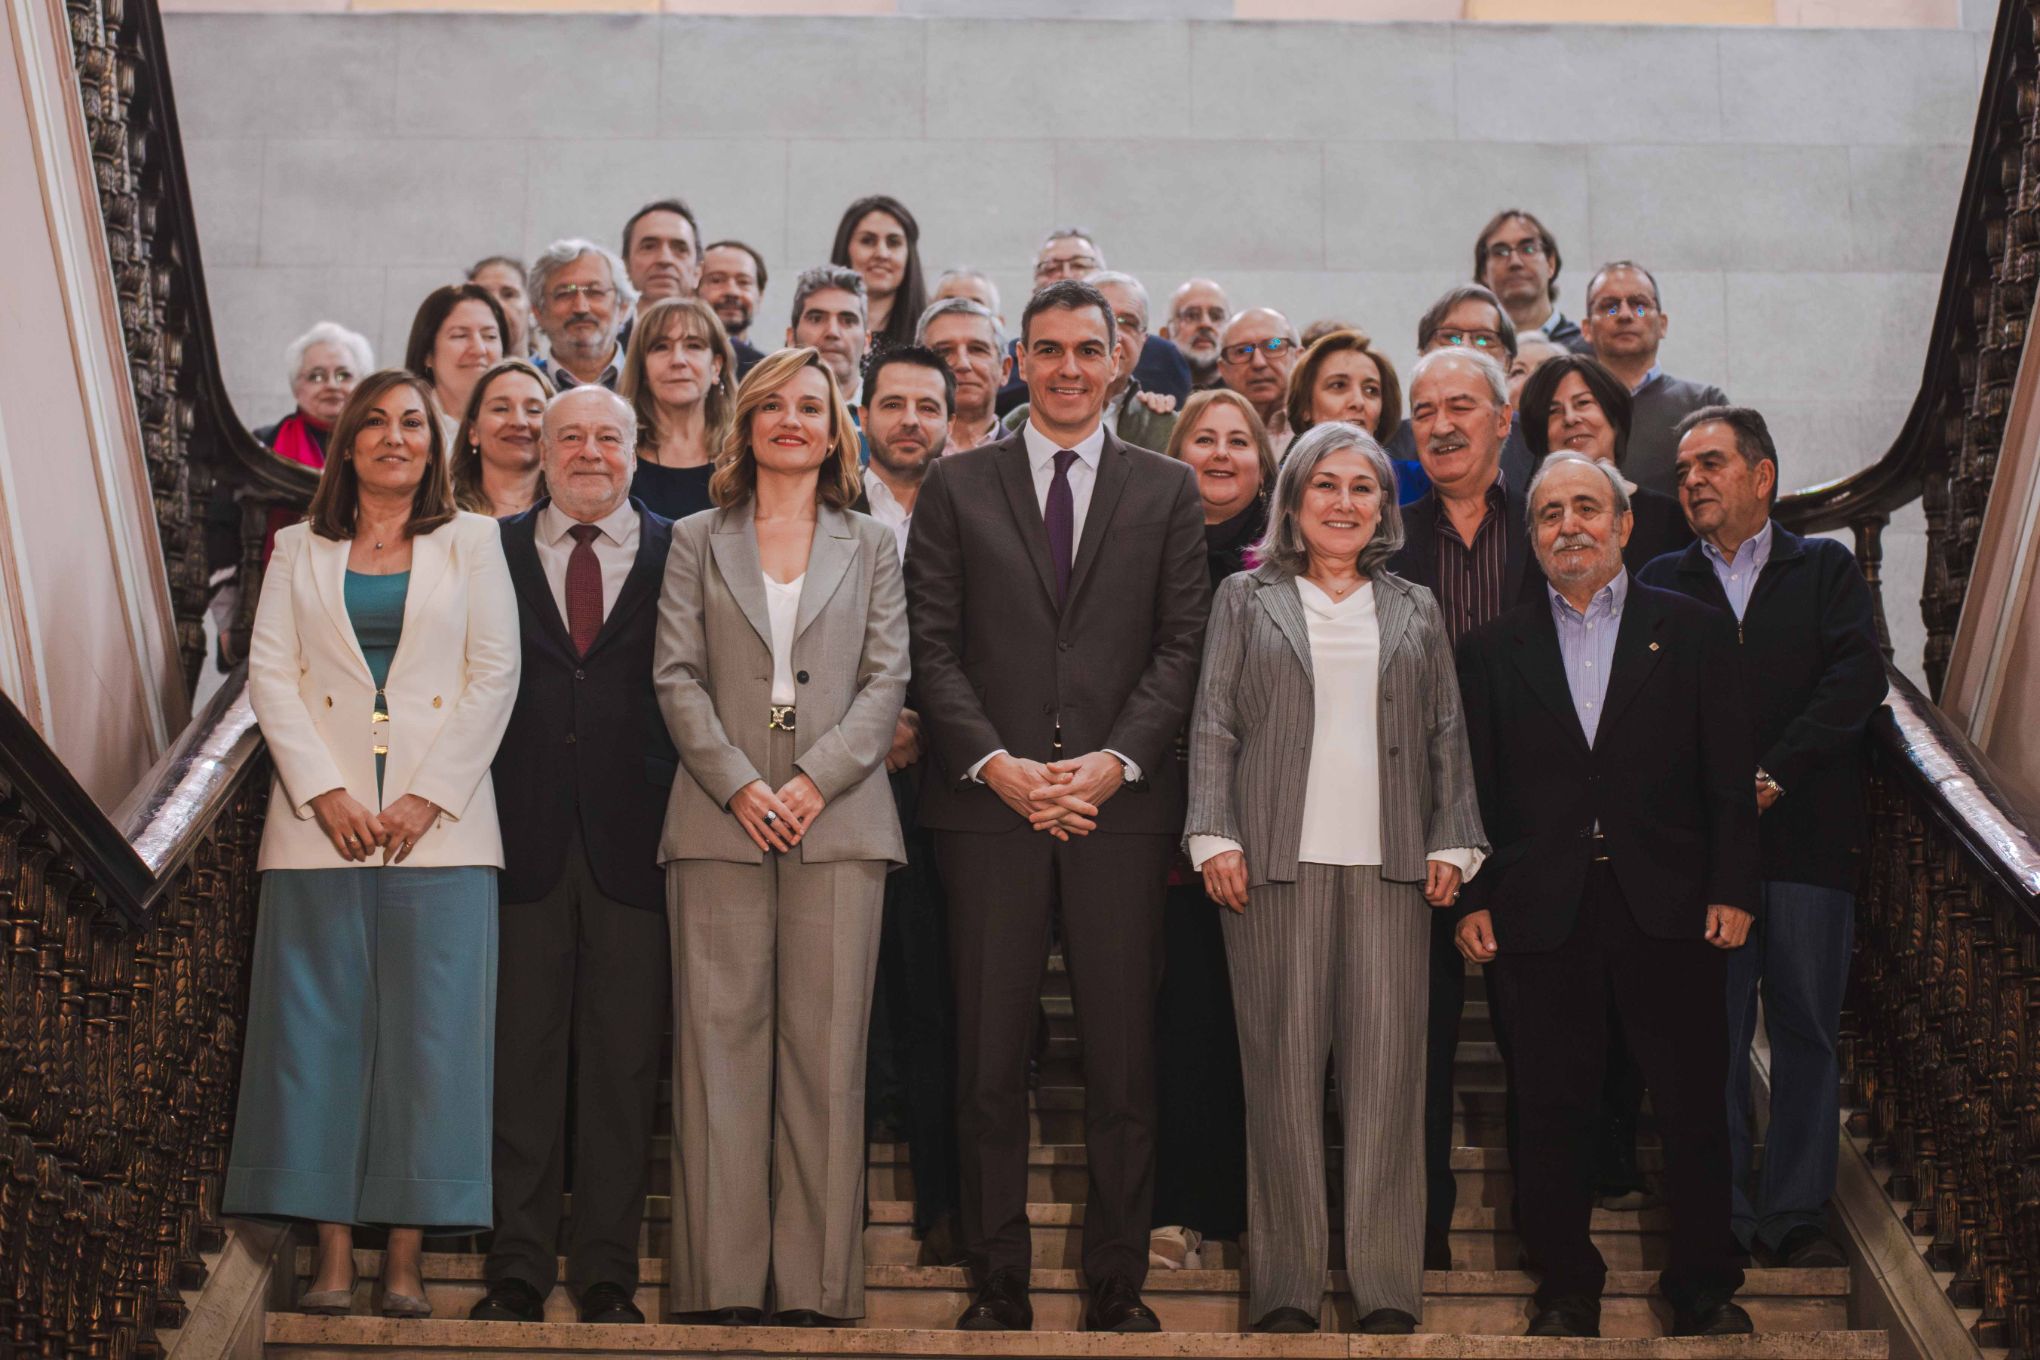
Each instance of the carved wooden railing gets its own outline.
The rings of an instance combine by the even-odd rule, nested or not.
[[[220,1244],[217,1192],[231,1133],[256,903],[255,862],[268,785],[267,763],[237,674],[197,718],[114,819],[99,810],[15,706],[0,696],[0,1029],[0,1355],[110,1357],[160,1354],[155,1332],[183,1323],[179,1292],[203,1285],[202,1253]]]

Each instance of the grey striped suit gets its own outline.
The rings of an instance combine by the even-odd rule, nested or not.
[[[1325,1280],[1328,1234],[1321,1116],[1324,1066],[1335,1057],[1342,1100],[1346,1264],[1359,1314],[1390,1306],[1421,1317],[1423,1202],[1422,1130],[1430,910],[1420,894],[1429,851],[1484,845],[1451,652],[1431,592],[1378,570],[1373,577],[1381,639],[1378,720],[1382,865],[1341,867],[1297,862],[1316,708],[1306,618],[1294,581],[1272,563],[1222,582],[1212,609],[1190,743],[1188,835],[1223,835],[1243,845],[1251,890],[1247,911],[1224,920],[1239,1029],[1248,1109],[1250,1319],[1284,1306],[1319,1312]]]

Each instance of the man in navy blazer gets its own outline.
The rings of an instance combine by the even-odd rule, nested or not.
[[[488,1291],[470,1313],[477,1320],[538,1321],[555,1282],[568,1128],[570,1051],[573,1071],[572,1222],[567,1241],[567,1280],[585,1322],[644,1322],[633,1300],[670,974],[663,874],[655,854],[677,761],[651,683],[657,605],[672,525],[629,498],[637,423],[627,403],[602,387],[583,387],[556,396],[545,415],[540,444],[550,498],[502,524],[503,543],[518,599],[524,653],[521,688],[493,768],[506,856],[501,876],[493,1161],[495,1236],[485,1269]]]

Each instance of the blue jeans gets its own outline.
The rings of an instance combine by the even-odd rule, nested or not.
[[[1727,1000],[1731,1046],[1728,1107],[1734,1181],[1732,1226],[1744,1246],[1760,1244],[1773,1249],[1796,1227],[1821,1224],[1836,1180],[1839,1130],[1838,1033],[1854,933],[1854,894],[1841,889],[1768,880],[1763,884],[1764,908],[1745,945],[1729,954]],[[1771,1050],[1771,1116],[1762,1171],[1753,1195],[1750,1186],[1752,1080],[1749,1053],[1754,1038],[1760,989]]]

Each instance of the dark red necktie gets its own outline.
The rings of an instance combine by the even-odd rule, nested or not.
[[[1058,606],[1065,602],[1073,564],[1074,542],[1074,505],[1068,470],[1078,455],[1071,450],[1059,450],[1054,456],[1054,474],[1044,505],[1044,518],[1055,575]]]
[[[599,632],[603,621],[603,595],[600,563],[593,547],[593,541],[601,531],[593,524],[577,524],[570,527],[569,534],[576,541],[567,564],[565,589],[568,629],[577,652],[585,656]]]

